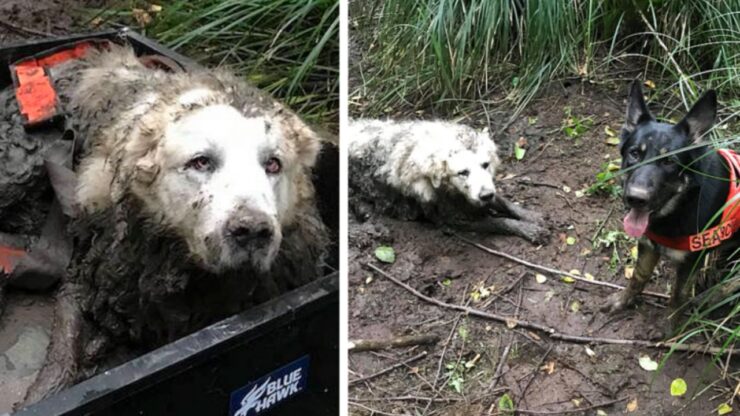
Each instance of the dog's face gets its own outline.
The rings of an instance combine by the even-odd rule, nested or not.
[[[624,229],[632,238],[644,235],[651,219],[666,216],[677,208],[680,197],[690,183],[686,168],[693,162],[690,152],[680,152],[669,156],[669,154],[699,141],[712,126],[716,113],[716,95],[714,91],[709,91],[699,99],[686,116],[677,125],[657,122],[647,109],[639,82],[634,82],[631,88],[627,112],[627,119],[623,128],[620,149],[622,157],[622,169],[628,169],[623,178],[623,200],[629,211],[624,220]]]
[[[157,174],[145,199],[150,210],[158,212],[164,222],[184,238],[194,258],[206,269],[217,272],[238,267],[250,263],[261,270],[268,269],[280,246],[282,234],[280,217],[290,203],[291,169],[289,156],[284,153],[286,139],[279,124],[264,116],[248,118],[231,106],[220,104],[196,109],[168,125],[154,158]],[[141,177],[148,167],[143,160],[136,173]]]
[[[465,149],[459,149],[450,153],[449,157],[445,161],[442,174],[447,177],[448,187],[464,196],[472,204],[478,206],[482,206],[490,203],[493,199],[496,191],[493,179],[493,175],[495,171],[497,160],[493,161],[491,155],[483,149],[479,152],[475,152]],[[494,158],[495,156],[495,146],[494,148]]]

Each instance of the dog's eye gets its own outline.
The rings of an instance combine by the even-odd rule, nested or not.
[[[640,151],[636,148],[632,148],[629,152],[629,156],[634,159],[639,159],[641,155]]]
[[[461,171],[460,172],[459,170],[458,175],[467,177],[470,173],[470,171],[466,169]]]
[[[485,162],[480,166],[484,169],[489,169],[487,168],[491,165],[490,164],[489,162]]]
[[[188,161],[185,168],[194,169],[201,172],[206,171],[212,170],[213,164],[212,159],[206,156],[198,156]]]
[[[282,165],[279,159],[272,157],[265,163],[265,172],[268,174],[274,175],[280,173],[281,169],[282,169]]]

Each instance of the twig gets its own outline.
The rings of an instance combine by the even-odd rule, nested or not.
[[[607,215],[603,221],[597,229],[593,235],[591,239],[592,242],[595,241],[601,231],[610,218],[616,206],[612,205]]]
[[[404,366],[412,362],[414,362],[427,356],[428,352],[424,351],[419,354],[404,361],[395,364],[389,367],[370,375],[349,381],[350,386],[355,384],[373,379],[388,373],[396,369]]]
[[[513,413],[533,414],[552,415],[557,415],[571,413],[579,413],[598,408],[605,407],[624,401],[628,399],[628,397],[625,397],[597,404],[590,406],[573,409],[569,409],[554,411],[540,410],[518,409],[514,410]]]
[[[530,180],[529,180],[520,179],[516,181],[517,184],[534,186],[547,187],[560,190],[561,188],[560,186],[544,182],[537,182]]]
[[[514,339],[514,337],[510,335],[509,341],[503,352],[494,374],[492,382],[486,391],[492,391],[496,389],[498,382],[502,375],[502,370],[505,363],[507,359],[510,349]]]
[[[521,391],[520,395],[526,402],[526,393],[531,384],[536,377],[542,366],[553,348],[553,344],[550,344],[546,352],[542,357],[540,361],[535,367],[530,378],[522,391]]]
[[[350,401],[359,402],[367,402],[390,401],[426,401],[441,402],[445,403],[462,401],[461,399],[452,397],[446,398],[423,397],[419,396],[395,396],[393,397],[385,397],[365,398],[361,398],[353,397],[349,398]]]
[[[377,340],[371,339],[365,339],[349,340],[349,352],[359,352],[411,346],[430,344],[435,343],[439,341],[439,336],[432,334],[424,334],[420,335],[403,336],[390,339],[381,339]]]
[[[519,258],[512,255],[495,250],[475,242],[454,232],[450,233],[464,242],[490,254],[505,258],[531,268],[546,272],[570,277],[578,281],[589,284],[608,287],[621,290],[625,290],[625,287],[614,283],[595,280],[590,280],[578,275],[533,263]],[[669,299],[669,296],[665,294],[649,291],[643,291],[642,295],[665,299]]]
[[[377,415],[392,416],[403,416],[406,414],[389,413],[381,411],[377,409],[375,409],[357,402],[349,401],[348,404],[352,406],[358,407],[370,412],[374,415],[377,414]]]
[[[420,293],[411,287],[371,264],[366,262],[366,266],[408,291],[415,296],[425,301],[448,309],[466,312],[469,315],[500,322],[507,323],[507,327],[514,327],[518,326],[542,332],[552,339],[577,343],[598,344],[631,345],[652,348],[670,349],[676,351],[683,351],[698,352],[708,354],[727,354],[740,355],[740,350],[732,350],[696,344],[682,344],[674,342],[654,342],[642,340],[595,337],[573,335],[560,332],[554,328],[538,323],[510,317],[506,317],[469,307],[443,302]]]
[[[9,29],[21,34],[28,34],[37,36],[48,37],[53,37],[57,36],[51,33],[50,33],[24,27],[16,25],[3,19],[0,19],[0,26],[4,26]]]

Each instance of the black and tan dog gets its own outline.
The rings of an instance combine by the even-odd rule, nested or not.
[[[740,242],[740,208],[737,203],[740,199],[736,178],[740,175],[740,158],[734,152],[722,149],[716,150],[709,144],[703,144],[702,139],[714,123],[717,109],[716,91],[707,91],[680,122],[675,125],[656,121],[647,108],[639,82],[634,82],[631,88],[626,118],[621,137],[620,150],[622,157],[624,203],[629,210],[624,220],[624,230],[632,237],[639,238],[637,263],[633,277],[624,291],[613,295],[603,309],[612,312],[621,310],[632,304],[649,280],[660,257],[664,255],[674,262],[677,269],[670,300],[670,308],[674,311],[686,302],[694,279],[707,254],[715,250],[720,269]],[[674,313],[671,322],[675,328],[678,314]],[[714,294],[725,292],[729,287]]]

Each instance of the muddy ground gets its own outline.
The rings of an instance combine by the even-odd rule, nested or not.
[[[541,333],[476,318],[426,303],[363,265],[372,263],[421,292],[436,299],[547,325],[565,333],[597,337],[650,340],[662,336],[665,312],[660,300],[653,299],[614,317],[598,311],[612,289],[587,284],[562,282],[559,276],[548,274],[546,282],[537,283],[534,270],[477,249],[429,224],[397,221],[377,216],[361,224],[350,218],[349,265],[349,339],[380,339],[404,335],[435,334],[441,339],[436,345],[349,354],[350,381],[366,377],[426,351],[429,355],[371,380],[353,384],[349,392],[352,415],[470,415],[497,414],[497,401],[506,393],[517,408],[548,414],[596,414],[598,408],[607,414],[666,415],[711,415],[722,401],[728,400],[737,380],[722,377],[707,355],[675,353],[660,372],[642,370],[637,359],[645,354],[659,363],[667,351],[629,346],[556,342]],[[606,162],[619,158],[616,145],[607,144],[606,126],[618,132],[621,124],[627,85],[596,85],[578,83],[553,89],[526,109],[523,114],[497,138],[503,162],[496,181],[499,191],[514,201],[544,214],[552,232],[550,243],[537,247],[519,238],[465,233],[465,237],[520,258],[561,270],[592,274],[596,279],[626,285],[624,267],[631,263],[629,251],[635,241],[622,241],[617,248],[621,260],[611,267],[612,248],[594,247],[595,236],[622,230],[621,222],[625,212],[618,198],[600,195],[578,197],[575,192],[589,187]],[[561,129],[567,106],[578,119],[592,118],[593,124],[578,138],[568,138]],[[381,264],[372,253],[379,244],[394,247],[397,258],[394,264]],[[647,289],[668,293],[669,269],[663,268]],[[686,379],[689,393],[682,398],[672,397],[668,386],[677,376]],[[513,143],[523,137],[529,147],[522,161],[513,159]],[[693,401],[687,398],[716,382]],[[450,385],[455,380],[459,381],[460,393]],[[482,296],[480,286],[490,290],[489,296]],[[481,295],[479,300],[473,300],[472,291]],[[568,237],[575,237],[575,244],[568,245]],[[737,372],[737,360],[729,364]],[[499,367],[500,378],[493,377]]]

